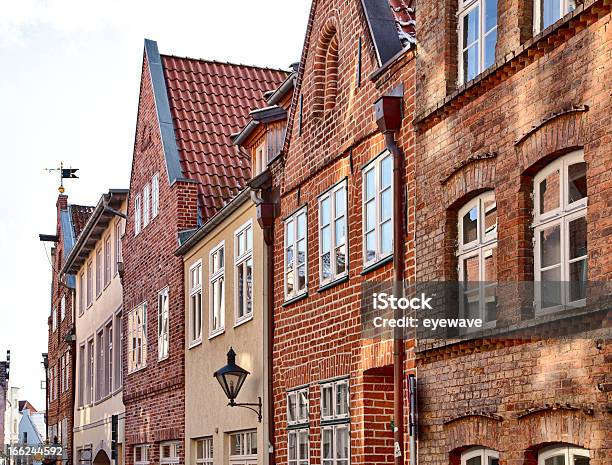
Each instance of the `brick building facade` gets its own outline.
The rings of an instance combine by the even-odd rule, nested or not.
[[[390,211],[392,200],[390,183],[392,158],[388,143],[374,120],[374,104],[382,95],[400,96],[404,116],[395,137],[404,166],[401,175],[399,201],[405,202],[405,185],[414,186],[414,140],[410,116],[414,110],[415,69],[410,12],[402,2],[314,0],[290,112],[284,152],[268,164],[272,184],[263,195],[277,209],[271,237],[274,251],[273,288],[274,335],[273,346],[273,382],[275,435],[274,448],[277,463],[299,463],[307,457],[314,464],[394,463],[394,349],[392,340],[376,341],[361,338],[361,285],[367,280],[390,280],[394,274]],[[414,274],[413,230],[396,239],[404,249],[396,261],[405,277]],[[403,205],[399,224],[413,222],[413,201]],[[368,223],[379,223],[364,231],[364,197],[374,209]],[[406,388],[402,380],[413,364],[400,361],[400,397]],[[364,178],[376,185],[376,193],[363,187]]]
[[[438,2],[417,2],[419,51],[416,63],[417,86],[416,111],[416,275],[418,280],[494,281],[507,290],[512,283],[572,281],[576,284],[566,289],[552,285],[539,296],[537,283],[531,292],[502,292],[474,311],[491,323],[520,325],[542,314],[564,318],[574,305],[592,299],[579,283],[609,280],[612,273],[610,229],[610,180],[612,144],[609,137],[611,68],[610,1],[550,2],[556,9],[542,11],[534,2],[519,0],[460,2],[449,0]],[[416,352],[419,392],[419,462],[423,464],[496,463],[507,465],[569,463],[609,464],[611,455],[609,398],[610,344],[589,333],[559,340],[550,323],[536,330],[551,337],[534,342],[506,337],[485,340],[468,337],[436,347],[418,342]]]
[[[60,279],[60,271],[75,242],[91,213],[92,207],[68,204],[68,196],[60,194],[56,203],[57,213],[56,233],[50,237],[41,237],[41,240],[51,240],[53,244],[51,256],[52,268],[50,314],[48,321],[48,368],[47,399],[47,436],[50,441],[63,445],[64,450],[63,463],[71,463],[72,438],[73,424],[75,356],[74,310],[73,305],[74,301],[75,279],[74,275],[66,275]]]
[[[124,294],[124,384],[126,464],[145,461],[155,463],[177,460],[184,464],[185,397],[184,384],[185,348],[183,283],[183,260],[173,254],[180,242],[217,211],[244,186],[250,175],[249,160],[237,154],[229,136],[245,124],[249,109],[258,105],[266,91],[276,88],[286,75],[283,71],[160,55],[155,42],[146,39],[145,46],[128,207],[128,218],[123,244],[125,266],[123,278]],[[242,92],[239,99],[236,95],[239,88]]]

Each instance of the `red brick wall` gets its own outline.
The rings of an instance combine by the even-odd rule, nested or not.
[[[320,464],[320,381],[350,374],[351,438],[351,463],[392,463],[392,435],[389,428],[392,417],[392,376],[388,373],[392,363],[392,345],[387,342],[361,341],[360,302],[361,285],[365,280],[392,279],[392,267],[390,263],[363,276],[361,167],[384,150],[384,140],[375,127],[373,103],[400,83],[404,88],[404,123],[397,139],[406,159],[405,181],[413,183],[413,134],[410,123],[414,108],[414,62],[410,51],[373,83],[367,78],[378,67],[367,27],[359,2],[316,1],[302,74],[293,101],[293,117],[290,122],[291,139],[283,160],[279,160],[272,165],[273,185],[281,191],[281,212],[274,229],[274,365],[273,380],[276,432],[274,444],[278,463],[286,463],[286,389],[308,384],[310,401],[310,464]],[[348,181],[348,250],[349,280],[325,290],[319,291],[318,195],[345,177]],[[307,247],[308,251],[308,297],[284,306],[283,269],[283,219],[303,205],[308,205]],[[334,108],[327,108],[321,96],[320,70],[323,64],[316,56],[317,44],[329,42],[329,30],[335,28],[338,40],[338,91]],[[414,271],[412,229],[404,238],[406,274],[411,275]],[[363,40],[362,85],[356,88],[356,76],[359,36]],[[302,129],[299,133],[299,95],[303,97]]]
[[[531,237],[533,175],[549,162],[570,151],[582,147],[587,165],[588,203],[587,207],[589,279],[605,281],[612,277],[610,213],[612,143],[609,136],[610,112],[610,3],[605,1],[585,2],[586,10],[540,39],[525,42],[530,14],[521,1],[500,1],[497,58],[520,56],[454,97],[446,84],[453,71],[445,63],[444,52],[457,35],[453,28],[429,30],[433,22],[441,22],[453,11],[427,1],[418,3],[420,52],[417,59],[418,92],[417,104],[416,195],[416,264],[418,280],[456,278],[457,210],[475,195],[488,189],[495,192],[498,209],[497,277],[501,281],[533,280],[533,249]],[[591,464],[605,464],[611,450],[606,395],[597,388],[610,370],[610,344],[599,346],[590,335],[568,342],[553,341],[485,346],[476,341],[418,353],[420,412],[419,462],[426,464],[441,464],[456,461],[458,450],[475,444],[499,449],[501,464],[533,463],[538,447],[558,441],[592,449]],[[557,404],[569,404],[572,408],[541,411],[522,416],[526,410]],[[514,314],[501,315],[508,320],[520,318],[515,301]],[[496,417],[465,415],[470,412],[484,412]],[[482,159],[467,159],[487,153],[494,156]],[[581,110],[565,112],[573,107]]]
[[[57,425],[58,431],[61,427],[61,421],[67,418],[67,438],[62,438],[62,442],[66,446],[68,451],[72,451],[73,439],[73,395],[74,387],[72,358],[76,356],[72,345],[64,340],[65,336],[69,333],[73,325],[72,311],[73,301],[73,292],[59,280],[60,272],[63,265],[64,251],[64,235],[69,233],[62,230],[59,211],[68,209],[68,195],[59,195],[56,205],[57,209],[57,225],[56,230],[59,240],[55,245],[55,251],[52,263],[52,285],[50,314],[53,307],[57,309],[57,329],[53,332],[51,316],[48,320],[48,356],[49,368],[55,367],[55,379],[57,398],[49,403],[47,417],[48,427]],[[71,358],[68,368],[68,391],[61,391],[61,365],[60,360],[67,352]],[[60,306],[62,296],[66,296],[65,319],[61,321]],[[34,406],[42,412],[46,406]],[[47,399],[51,399],[50,389],[47,393]],[[69,461],[73,455],[68,452]],[[49,379],[49,389],[51,384]]]
[[[178,231],[196,227],[196,193],[194,184],[178,182],[170,186],[162,147],[148,67],[145,59],[143,67],[130,189],[127,224],[123,244],[125,271],[123,279],[124,307],[123,319],[125,344],[123,348],[124,386],[123,393],[126,412],[125,436],[126,440],[126,464],[133,464],[133,448],[134,444],[150,444],[150,461],[155,464],[159,459],[159,441],[179,440],[181,463],[184,463],[184,332],[183,267],[182,260],[172,254],[178,245],[177,238]],[[127,318],[130,311],[142,302],[148,302],[147,319],[148,352],[146,368],[131,374],[127,372],[127,343]],[[159,214],[135,237],[134,230],[134,198],[151,179],[155,173],[159,173]],[[157,325],[157,292],[169,286],[170,317],[169,358],[158,362]]]

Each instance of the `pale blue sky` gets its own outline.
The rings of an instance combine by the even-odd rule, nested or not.
[[[80,180],[66,181],[69,202],[94,205],[102,193],[110,188],[128,188],[144,38],[156,39],[161,53],[284,68],[300,58],[311,0],[233,0],[229,1],[191,0],[160,1],[156,0],[105,1],[77,0],[0,0],[0,196],[0,296],[0,360],[4,360],[6,349],[12,352],[12,383],[22,388],[22,398],[30,400],[37,409],[44,410],[44,394],[39,385],[44,376],[41,366],[41,353],[46,352],[50,286],[50,267],[43,244],[38,241],[38,233],[54,233],[58,177],[47,173],[43,169],[58,166],[60,160],[79,169]]]

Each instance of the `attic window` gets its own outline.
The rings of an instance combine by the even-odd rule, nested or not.
[[[339,40],[335,21],[332,17],[323,28],[320,36],[316,51],[314,69],[314,81],[313,116],[321,116],[325,111],[332,110],[335,106],[338,88],[338,56]]]

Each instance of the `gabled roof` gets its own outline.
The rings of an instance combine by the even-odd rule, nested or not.
[[[155,42],[146,39],[145,47],[150,69],[167,166],[171,184],[178,180],[189,180],[198,183],[198,197],[201,220],[205,221],[216,213],[233,196],[243,188],[250,177],[250,158],[240,154],[232,144],[231,135],[240,130],[248,120],[251,109],[261,107],[266,103],[263,93],[279,86],[289,74],[282,70],[165,55],[160,55]]]

